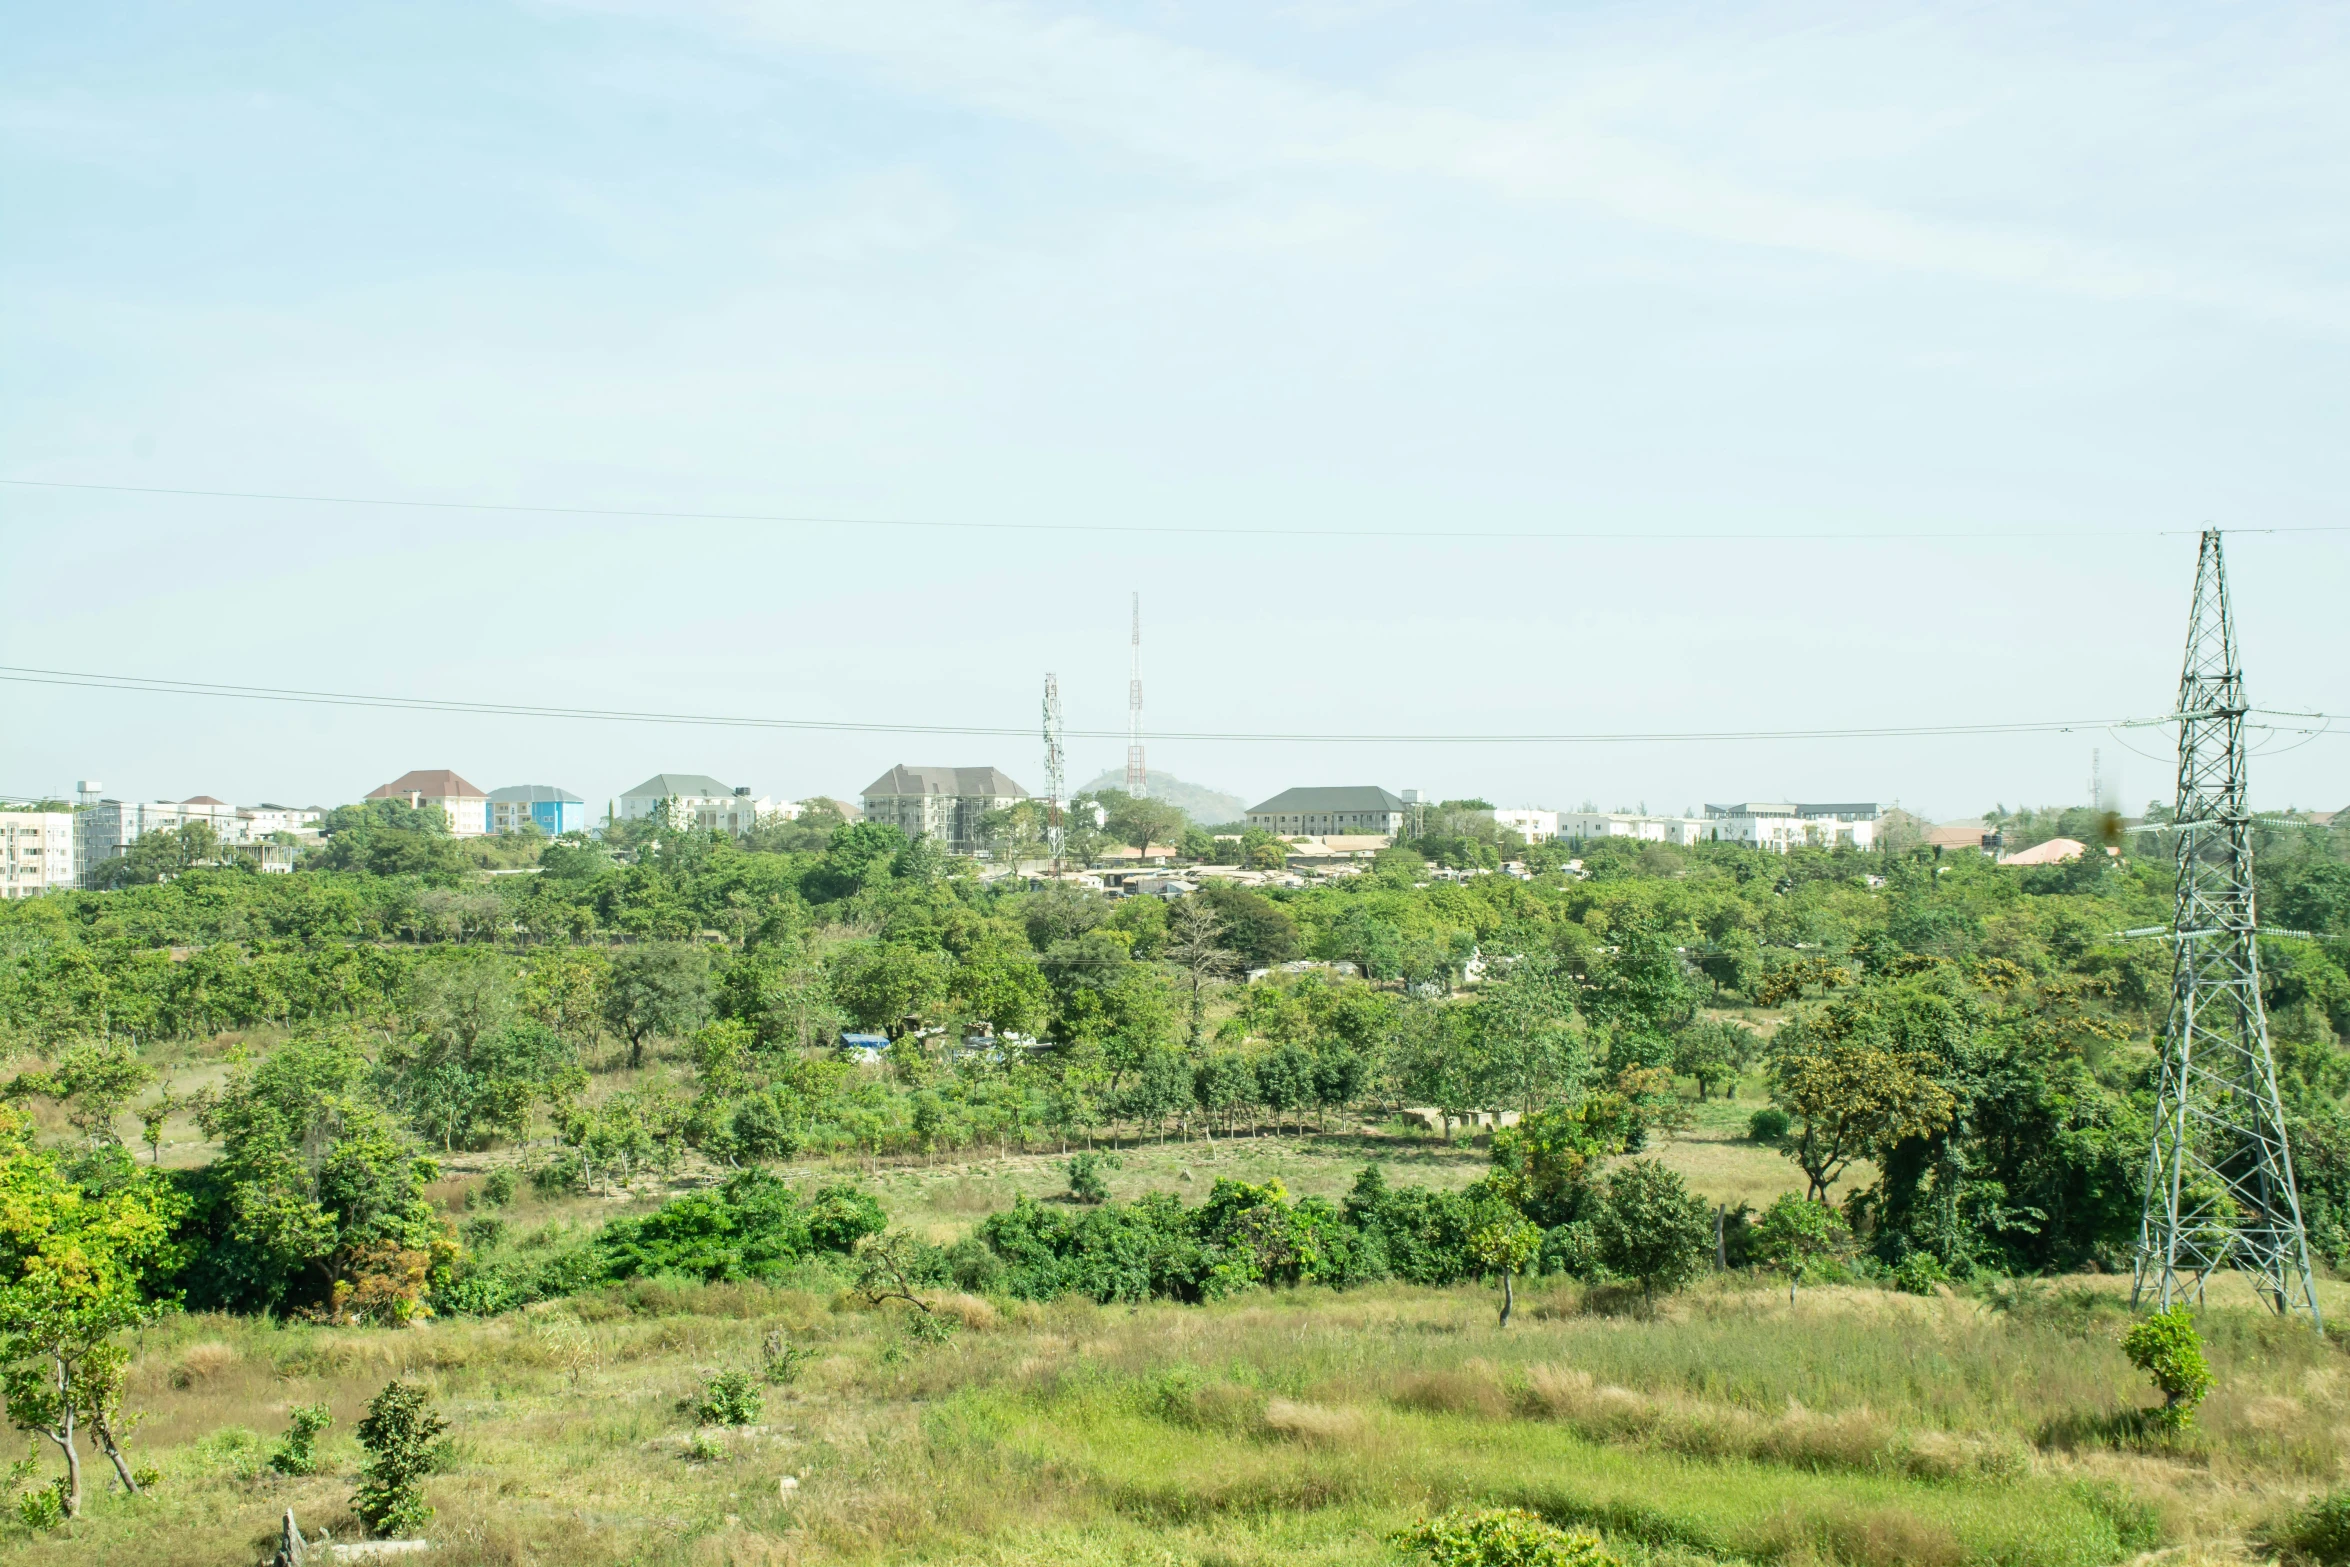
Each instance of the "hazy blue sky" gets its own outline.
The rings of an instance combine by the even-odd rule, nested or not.
[[[920,520],[1231,527],[1209,538],[574,519],[0,489],[0,662],[230,682],[785,716],[1027,726],[1045,669],[1058,670],[1075,728],[1123,722],[1127,592],[1143,590],[1150,721],[1167,730],[1407,732],[1685,730],[2159,714],[2172,696],[2194,547],[2190,528],[2350,525],[2350,12],[2315,5],[1155,4],[468,4],[14,7],[0,54],[0,478]],[[0,685],[0,794],[52,791],[91,774],[127,796],[342,801],[410,767],[452,766],[483,787],[549,781],[601,802],[654,770],[702,770],[773,793],[852,792],[893,762],[994,763],[1039,787],[1035,742],[698,731],[251,705]],[[2082,795],[2097,732],[1995,739],[1572,747],[1152,743],[1153,765],[1253,797],[1292,783],[1374,781],[1523,803],[1679,806],[1737,797],[1898,798],[1933,816]],[[2342,637],[2350,531],[2233,540],[2248,676],[2266,702],[2350,710]],[[2350,805],[2350,744],[2330,736],[2255,764],[2261,804]],[[1305,529],[1629,532],[1618,540],[1277,538]],[[2121,758],[2132,802],[2169,789],[2161,756]],[[1906,542],[1756,537],[1787,532],[1974,534]],[[1117,741],[1077,741],[1076,779],[1118,761]]]

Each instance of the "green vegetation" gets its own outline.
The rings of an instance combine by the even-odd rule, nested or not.
[[[270,1516],[274,1486],[373,1531],[417,1529],[437,1506],[461,1559],[568,1560],[1208,1556],[1394,1561],[1387,1538],[1428,1519],[1415,1551],[1600,1552],[1619,1560],[2108,1562],[2161,1541],[2275,1538],[2340,1462],[2336,1348],[2231,1306],[2133,1323],[2108,1291],[2042,1282],[2072,1272],[2110,1279],[2133,1245],[2163,953],[2114,934],[2164,917],[2163,867],[2125,856],[2017,872],[1971,857],[1590,844],[1579,876],[1495,836],[1476,802],[1452,802],[1363,874],[1283,889],[1215,883],[1171,905],[981,875],[885,828],[814,819],[734,842],[644,823],[599,842],[457,845],[431,815],[381,803],[338,815],[328,850],[288,877],[185,857],[117,887],[0,906],[0,1034],[22,1061],[0,1110],[0,1345],[10,1417],[35,1444],[0,1551],[206,1539]],[[2349,870],[2330,835],[2299,832],[2263,867],[2263,895],[2317,934],[2264,941],[2262,962],[2314,1249],[2350,1262]],[[1243,859],[1269,847],[1184,832],[1188,847]],[[834,1048],[851,1026],[885,1037],[879,1061]],[[1130,843],[1167,826],[1116,800]],[[1474,873],[1508,851],[1531,877]],[[2134,1364],[2167,1400],[2141,1413]]]

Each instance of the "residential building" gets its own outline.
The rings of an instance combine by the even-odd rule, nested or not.
[[[619,796],[619,813],[621,820],[645,820],[658,816],[666,804],[681,825],[701,830],[721,830],[737,837],[772,819],[794,820],[801,810],[797,803],[755,796],[749,786],[730,786],[707,774],[657,774]]]
[[[248,833],[235,808],[208,795],[175,802],[126,802],[107,798],[73,813],[73,860],[77,884],[87,886],[99,865],[122,854],[130,844],[151,833],[184,828],[198,822],[210,827],[223,844],[245,843]]]
[[[1494,811],[1495,822],[1501,829],[1515,833],[1530,845],[1545,842],[1560,835],[1560,812],[1527,808],[1513,808]]]
[[[73,888],[77,883],[75,851],[74,812],[0,811],[0,899],[24,898],[53,890]]]
[[[246,840],[258,842],[267,841],[281,832],[306,837],[315,835],[325,813],[322,807],[299,808],[265,803],[239,809],[237,814],[244,827]]]
[[[1403,797],[1377,785],[1292,788],[1248,810],[1246,824],[1281,837],[1379,834],[1392,838],[1403,833],[1410,805]]]
[[[444,813],[451,835],[461,837],[484,835],[489,831],[489,802],[486,794],[449,769],[414,770],[368,793],[365,799],[402,799],[413,807],[436,806]]]
[[[581,798],[548,784],[501,787],[489,793],[490,829],[493,833],[519,832],[533,826],[550,837],[569,832],[583,832],[588,828],[587,807]]]
[[[972,854],[983,848],[981,820],[989,812],[1006,808],[1030,797],[1027,791],[996,767],[908,766],[900,763],[872,783],[861,794],[865,821],[896,826],[911,839],[929,838],[955,854]]]
[[[1928,848],[1947,852],[1984,849],[1994,833],[1982,817],[1937,824],[1926,831],[1923,841]]]
[[[1705,837],[1710,841],[1736,842],[1780,852],[1802,846],[1870,848],[1881,809],[1875,803],[1838,803],[1818,804],[1750,801],[1705,806]]]
[[[1635,812],[1608,812],[1580,810],[1558,813],[1557,837],[1575,840],[1617,837],[1687,846],[1705,839],[1703,824],[1696,818],[1653,815]]]
[[[1997,863],[2004,866],[2041,866],[2065,863],[2083,857],[2087,851],[2086,844],[2070,838],[2059,837],[2046,840],[2034,846],[1999,856]]]

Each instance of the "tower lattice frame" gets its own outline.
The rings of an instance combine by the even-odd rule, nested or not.
[[[2221,534],[2203,533],[2176,717],[2180,726],[2175,832],[2174,966],[2134,1278],[2133,1305],[2150,1294],[2160,1309],[2188,1300],[2200,1303],[2210,1274],[2230,1265],[2251,1275],[2257,1290],[2280,1315],[2301,1312],[2320,1322],[2259,982],[2244,726],[2247,708],[2226,583]]]

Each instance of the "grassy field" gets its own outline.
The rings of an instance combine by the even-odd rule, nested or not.
[[[1514,1503],[1600,1528],[1627,1563],[2077,1564],[2256,1560],[2263,1529],[2350,1476],[2350,1362],[2333,1341],[2264,1316],[2233,1279],[2218,1283],[2202,1321],[2220,1383],[2193,1434],[2149,1437],[2131,1415],[2155,1399],[2119,1352],[2127,1281],[2102,1276],[1922,1298],[1865,1288],[1804,1290],[1728,1277],[1653,1306],[1565,1284],[1523,1291],[1518,1321],[1498,1329],[1490,1290],[1263,1293],[1205,1308],[933,1299],[957,1331],[928,1343],[901,1303],[875,1308],[813,1268],[789,1287],[635,1284],[486,1321],[446,1320],[403,1332],[180,1316],[146,1333],[132,1371],[136,1457],[165,1476],[147,1498],[109,1493],[93,1459],[89,1517],[50,1536],[0,1523],[0,1561],[201,1564],[259,1561],[283,1511],[351,1540],[356,1423],[368,1397],[394,1375],[424,1382],[452,1424],[448,1464],[429,1484],[437,1562],[521,1564],[936,1563],[1246,1567],[1259,1563],[1401,1563],[1385,1537],[1424,1511],[1467,1501]],[[1171,1189],[1196,1202],[1221,1175],[1338,1197],[1372,1158],[1397,1182],[1459,1187],[1486,1170],[1486,1149],[1385,1127],[1124,1146],[1110,1180],[1114,1196]],[[1066,1188],[1061,1157],[1041,1154],[874,1166],[846,1160],[787,1170],[794,1179],[862,1181],[901,1224],[945,1242],[1023,1193],[1048,1200]],[[1651,1149],[1710,1200],[1761,1205],[1801,1181],[1785,1158],[1743,1136],[1759,1097],[1751,1083]],[[553,1240],[718,1174],[693,1165],[624,1194],[520,1200],[504,1212],[511,1244]],[[809,1354],[749,1428],[696,1430],[687,1403],[713,1373],[757,1370],[774,1335]],[[335,1412],[318,1476],[275,1477],[263,1461],[294,1406],[322,1401]],[[485,1172],[515,1155],[455,1155],[434,1195],[464,1212]],[[175,1126],[165,1163],[203,1158],[200,1133]],[[2350,1322],[2350,1289],[2327,1283],[2327,1310]]]
[[[1264,1294],[1208,1308],[1035,1306],[942,1297],[959,1331],[936,1345],[908,1332],[902,1304],[875,1309],[813,1277],[794,1288],[646,1284],[497,1319],[374,1332],[185,1317],[147,1335],[134,1372],[137,1404],[152,1412],[135,1445],[166,1477],[150,1498],[96,1494],[89,1518],[53,1536],[7,1535],[7,1560],[217,1564],[255,1560],[282,1510],[354,1538],[348,1500],[360,1456],[349,1434],[369,1394],[395,1373],[422,1379],[454,1426],[450,1464],[430,1485],[439,1561],[455,1563],[1366,1563],[1398,1560],[1382,1539],[1421,1510],[1467,1500],[1503,1500],[1597,1526],[1632,1561],[2090,1564],[2169,1547],[2175,1559],[2229,1560],[2261,1525],[2341,1478],[2350,1446],[2350,1365],[2318,1335],[2230,1306],[2205,1314],[2220,1386],[2192,1436],[2143,1438],[2125,1417],[2151,1399],[2114,1344],[2126,1314],[2110,1290],[2038,1285],[2002,1303],[1843,1289],[1786,1293],[1722,1281],[1645,1313],[1571,1287],[1533,1292],[1519,1323],[1497,1329],[1490,1292],[1401,1290]],[[680,1406],[716,1370],[759,1368],[769,1334],[813,1352],[752,1428],[696,1434]],[[269,1476],[260,1459],[293,1405],[324,1400],[335,1409],[325,1474],[297,1481]]]

